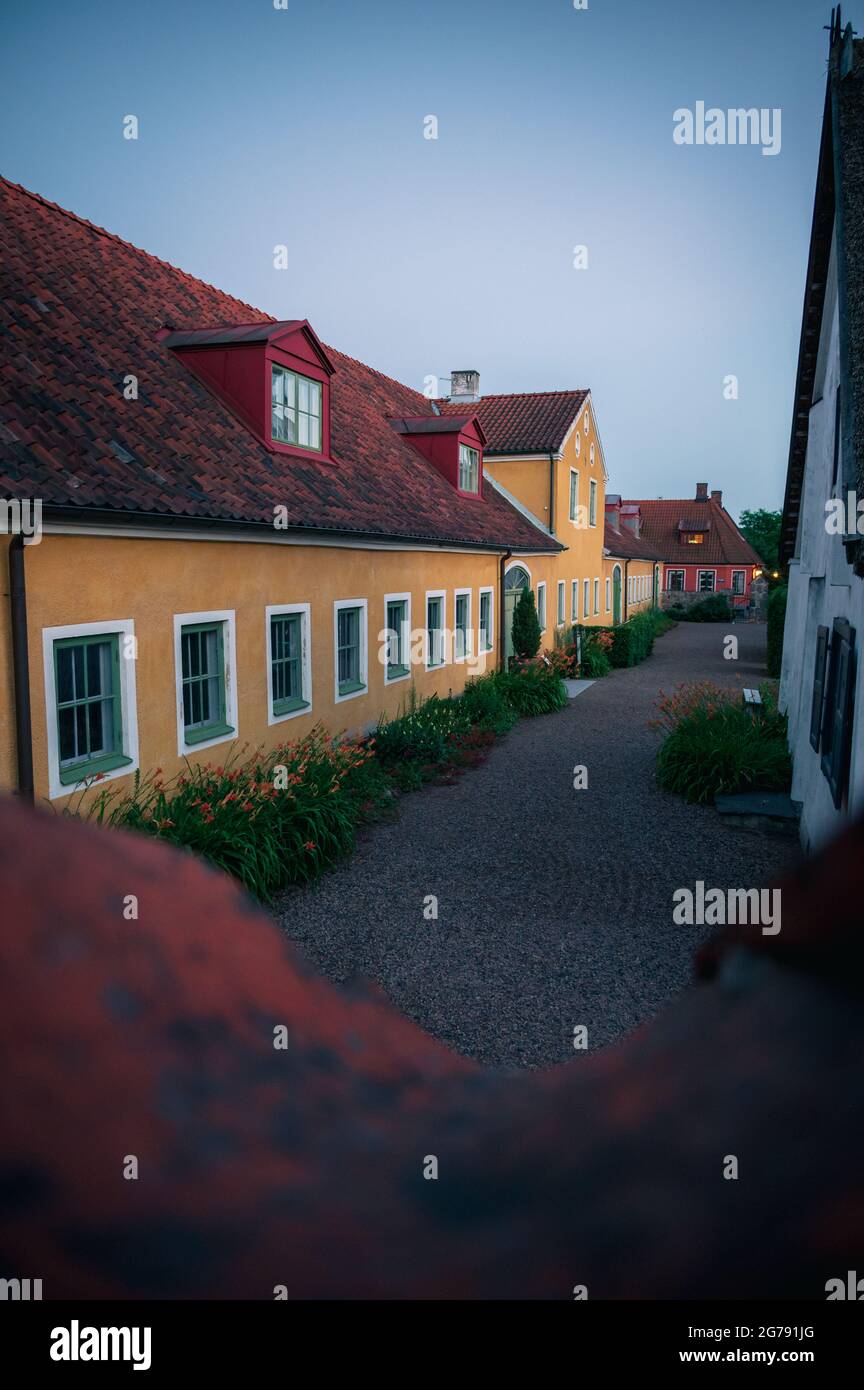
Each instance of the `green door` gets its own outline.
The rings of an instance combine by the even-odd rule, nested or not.
[[[513,654],[512,631],[512,626],[515,609],[521,590],[530,585],[530,578],[526,570],[520,566],[514,565],[506,573],[504,583],[504,611],[505,633],[504,653],[506,669]]]
[[[613,571],[613,624],[621,623],[621,567],[616,565]]]

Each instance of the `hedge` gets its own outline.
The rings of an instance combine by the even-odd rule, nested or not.
[[[767,608],[767,668],[769,676],[776,678],[781,675],[783,644],[788,591],[788,587],[784,585],[774,589],[769,598]]]

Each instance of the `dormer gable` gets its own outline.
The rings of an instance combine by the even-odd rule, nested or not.
[[[330,443],[330,379],[336,370],[307,319],[227,325],[197,329],[171,330],[161,335],[161,342],[236,415],[270,452],[332,461]]]
[[[476,414],[456,415],[435,415],[391,418],[389,422],[394,431],[404,436],[436,469],[461,496],[474,501],[483,497],[483,455],[486,439]]]

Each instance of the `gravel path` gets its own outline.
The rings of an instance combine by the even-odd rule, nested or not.
[[[607,1045],[645,1021],[689,981],[693,950],[712,929],[672,925],[672,891],[697,881],[722,888],[763,886],[796,855],[795,841],[727,828],[713,809],[689,806],[657,788],[653,761],[662,736],[648,727],[659,690],[706,677],[730,684],[756,684],[764,675],[765,627],[738,624],[739,660],[722,659],[724,625],[681,624],[659,640],[649,661],[596,682],[557,714],[522,722],[495,747],[486,764],[447,787],[432,787],[400,799],[398,820],[364,831],[354,857],[310,889],[285,894],[276,907],[280,925],[328,978],[340,982],[360,974],[375,980],[403,1012],[458,1051],[488,1064],[529,1067],[573,1058],[573,1026],[587,1024],[590,1050]],[[438,897],[438,920],[424,920],[423,899],[431,893]],[[573,790],[575,764],[588,768],[588,790]]]

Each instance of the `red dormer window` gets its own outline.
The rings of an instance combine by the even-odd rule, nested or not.
[[[275,454],[316,455],[330,462],[330,379],[335,369],[308,321],[291,320],[172,332],[163,337],[164,344],[236,415],[268,450]]]
[[[440,415],[407,417],[389,420],[391,427],[406,438],[415,449],[424,456],[460,495],[474,500],[482,498],[483,478],[483,450],[486,440],[476,415],[457,416]]]

